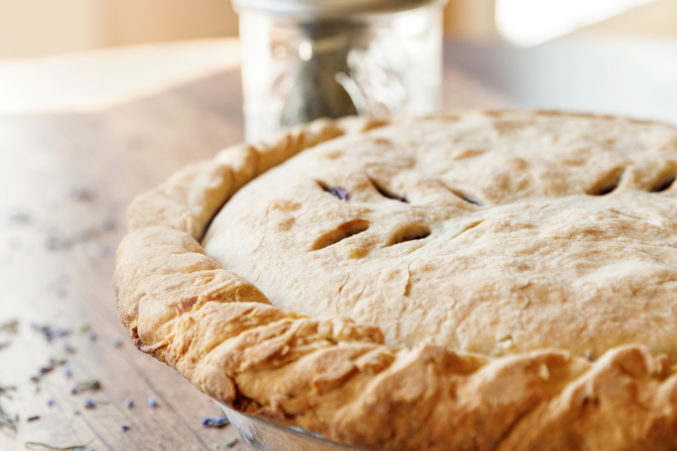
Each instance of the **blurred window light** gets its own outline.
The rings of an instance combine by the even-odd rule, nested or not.
[[[496,24],[499,34],[513,44],[524,46],[536,45],[573,31],[578,28],[598,22],[622,13],[634,7],[649,3],[654,0],[496,0],[495,17]]]

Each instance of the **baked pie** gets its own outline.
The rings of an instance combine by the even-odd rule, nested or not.
[[[214,159],[184,168],[158,188],[137,198],[128,210],[129,232],[118,249],[115,281],[120,316],[140,349],[173,366],[202,391],[240,411],[308,429],[336,441],[368,448],[429,449],[677,449],[677,185],[677,127],[614,117],[550,112],[474,111],[444,116],[386,121],[359,118],[316,121],[261,143],[239,145],[221,151]]]

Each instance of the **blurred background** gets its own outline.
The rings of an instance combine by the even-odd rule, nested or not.
[[[228,0],[60,0],[56,1],[34,0],[0,0],[0,58],[19,58],[87,50],[96,48],[153,42],[229,36],[237,36],[237,16]],[[598,34],[660,36],[677,36],[677,0],[601,0],[585,1],[577,0],[555,1],[523,0],[449,0],[445,12],[445,34],[449,36],[471,41],[489,41],[501,38],[518,45],[533,45],[573,30],[582,34]]]

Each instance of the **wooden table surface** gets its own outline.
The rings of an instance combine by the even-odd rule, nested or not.
[[[234,428],[204,428],[200,423],[203,417],[221,415],[215,404],[173,371],[134,349],[117,317],[111,281],[115,248],[125,231],[124,210],[133,196],[156,185],[185,163],[212,155],[218,149],[243,139],[237,42],[220,40],[116,49],[81,55],[0,63],[0,324],[0,391],[0,405],[10,417],[20,416],[15,430],[0,426],[0,450],[23,449],[26,441],[41,441],[60,447],[88,443],[87,449],[133,450],[138,449],[225,449],[225,444],[238,436]],[[677,57],[677,42],[635,44],[630,54],[627,47],[607,42],[570,40],[526,50],[448,42],[445,51],[445,107],[490,107],[511,104],[619,112],[677,122]],[[74,383],[98,380],[102,389],[71,394]],[[67,361],[50,371],[50,359]],[[252,449],[240,439],[232,449]],[[135,400],[132,410],[123,405],[126,398]],[[85,407],[88,397],[97,404],[92,410]],[[148,405],[149,396],[158,400],[155,409]],[[6,322],[16,319],[16,330]],[[613,68],[613,84],[607,81]],[[559,71],[568,66],[568,76]]]

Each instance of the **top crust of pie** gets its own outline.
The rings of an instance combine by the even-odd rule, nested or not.
[[[323,120],[299,127],[267,141],[226,148],[213,159],[184,168],[159,187],[135,199],[128,211],[130,233],[121,242],[116,258],[115,288],[120,316],[139,348],[172,366],[203,391],[241,411],[306,428],[338,441],[375,449],[674,449],[677,445],[677,369],[675,365],[675,304],[670,298],[674,277],[675,166],[677,159],[677,128],[613,117],[547,112],[493,111],[388,123],[367,119]]]
[[[460,351],[499,355],[546,348],[563,348],[582,356],[597,357],[611,347],[640,342],[677,360],[677,185],[672,183],[677,173],[677,152],[674,128],[605,118],[515,113],[497,117],[481,114],[408,121],[376,129],[366,134],[334,139],[297,156],[245,185],[219,212],[203,240],[204,250],[224,267],[253,282],[273,304],[317,318],[348,317],[362,324],[377,324],[390,344],[410,346],[431,343]],[[345,191],[346,200],[330,193],[331,187]]]

